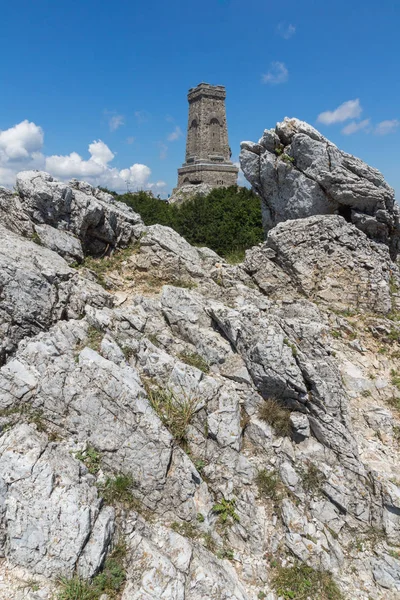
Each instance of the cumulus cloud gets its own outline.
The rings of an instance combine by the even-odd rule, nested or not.
[[[346,121],[346,120],[360,117],[362,110],[359,99],[346,101],[342,104],[333,111],[327,111],[323,112],[318,115],[317,121],[327,125]]]
[[[183,133],[181,129],[179,126],[176,126],[173,132],[171,132],[168,136],[168,141],[175,141],[180,138],[183,134]]]
[[[351,122],[342,129],[342,133],[345,135],[350,135],[362,130],[368,132],[370,128],[370,119],[366,119],[364,120],[359,122],[353,121]]]
[[[262,82],[273,85],[281,84],[287,81],[289,73],[287,68],[283,62],[276,61],[271,63],[269,71],[265,74],[262,75]]]
[[[109,120],[109,125],[110,131],[116,131],[117,129],[125,124],[125,120],[123,115],[113,115]]]
[[[400,123],[400,121],[396,119],[392,119],[394,120],[385,120],[377,124],[373,132],[377,135],[386,135],[395,132],[398,127],[399,127]]]
[[[22,170],[43,168],[44,164],[44,157],[41,152],[43,144],[44,134],[42,128],[31,122],[25,120],[20,123],[6,130],[0,130],[0,184],[8,187],[14,185],[16,172]]]
[[[294,25],[285,23],[286,22],[282,22],[278,24],[277,28],[277,32],[282,38],[287,39],[291,38],[295,33],[296,32],[296,28]]]
[[[67,155],[54,155],[45,157],[41,151],[43,146],[44,136],[43,130],[35,124],[26,120],[0,133],[0,185],[11,187],[15,182],[16,175],[20,170],[37,169],[46,170],[54,176],[64,180],[75,178],[83,179],[96,186],[100,185],[119,191],[142,189],[150,189],[160,191],[167,185],[162,181],[154,182],[150,181],[151,171],[149,167],[143,164],[137,163],[125,169],[118,169],[110,164],[114,158],[114,154],[106,144],[100,140],[94,141],[88,145],[89,158],[85,159],[75,151]]]

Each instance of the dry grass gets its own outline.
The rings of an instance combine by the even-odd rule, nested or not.
[[[275,399],[266,399],[263,403],[259,411],[260,418],[269,424],[274,430],[277,435],[284,436],[289,436],[291,432],[290,411]]]

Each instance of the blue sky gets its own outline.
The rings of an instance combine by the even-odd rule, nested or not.
[[[12,185],[16,171],[26,168],[45,168],[60,178],[77,177],[112,187],[149,187],[165,196],[176,183],[176,170],[184,160],[187,113],[187,90],[202,81],[227,86],[227,112],[230,143],[236,161],[241,140],[257,141],[263,131],[288,115],[308,121],[340,147],[380,169],[400,196],[400,90],[398,34],[400,27],[400,2],[393,0],[331,0],[288,0],[281,2],[266,0],[185,0],[155,0],[151,2],[83,0],[18,0],[3,2],[0,75],[0,185]]]

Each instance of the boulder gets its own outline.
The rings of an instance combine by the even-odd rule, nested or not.
[[[262,199],[263,224],[266,232],[282,221],[322,214],[340,214],[367,234],[371,239],[388,245],[392,258],[396,257],[399,249],[400,231],[399,208],[395,202],[394,191],[386,182],[382,174],[359,159],[342,151],[310,125],[295,118],[285,118],[283,122],[277,123],[275,129],[266,130],[258,143],[242,142],[240,159],[241,167],[245,176]]]
[[[23,208],[34,223],[50,225],[60,230],[71,233],[80,239],[85,253],[93,255],[103,255],[114,248],[127,246],[130,242],[140,237],[144,230],[144,226],[140,216],[123,203],[116,201],[112,195],[93,187],[86,183],[73,180],[67,184],[57,180],[47,173],[38,171],[25,171],[18,174],[16,184],[16,188],[20,196]]]
[[[204,183],[198,184],[188,184],[184,185],[179,188],[174,189],[172,194],[168,200],[169,203],[181,204],[188,200],[197,196],[205,196],[209,194],[213,188],[211,185]]]

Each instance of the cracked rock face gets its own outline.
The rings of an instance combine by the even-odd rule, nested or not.
[[[121,600],[279,600],[273,579],[278,568],[299,562],[330,573],[346,600],[397,600],[400,590],[399,374],[400,370],[399,275],[386,246],[377,243],[340,215],[316,215],[280,223],[269,232],[266,242],[247,251],[243,264],[230,266],[209,249],[193,247],[171,229],[157,225],[144,228],[136,214],[81,182],[67,185],[30,173],[18,176],[24,186],[20,197],[0,189],[0,351],[0,600],[39,600],[59,592],[59,577],[89,579],[101,572],[114,547],[121,543],[126,551],[123,564],[126,580],[119,593]],[[121,262],[99,258],[98,269],[114,285],[108,293],[95,281],[96,273],[66,263],[76,252],[98,251],[102,225],[91,230],[76,224],[95,207],[119,229],[133,235],[136,245],[120,254]],[[122,477],[129,482],[130,503],[106,493],[110,482]],[[22,571],[39,589],[20,593]],[[278,405],[287,426],[280,430],[271,415]],[[115,236],[112,242],[124,248],[128,238]],[[291,134],[284,127],[279,135],[289,144]],[[140,223],[141,235],[137,238],[131,223]],[[184,434],[176,432],[186,414]],[[84,193],[86,210],[78,204]],[[165,415],[167,404],[176,411]]]
[[[389,246],[392,257],[396,257],[399,250],[400,231],[399,210],[394,197],[394,190],[386,183],[382,174],[359,159],[340,150],[311,126],[297,119],[285,118],[283,122],[277,123],[275,129],[265,130],[258,143],[242,142],[240,158],[241,167],[245,176],[262,199],[263,224],[266,232],[282,221],[307,217],[320,214],[340,214],[375,241],[381,242]]]

